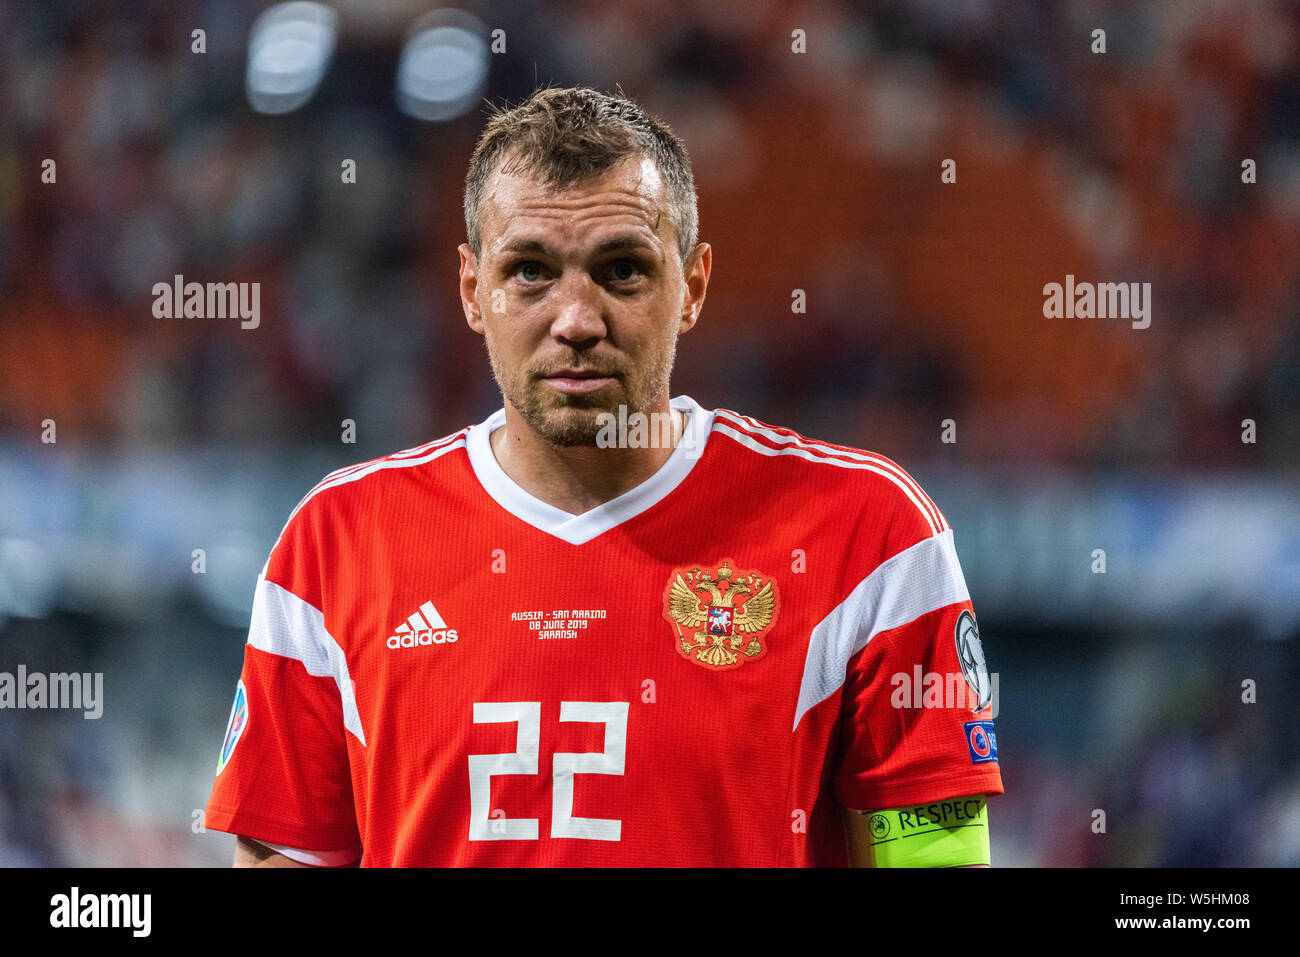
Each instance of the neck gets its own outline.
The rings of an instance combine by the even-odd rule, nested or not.
[[[537,436],[509,403],[505,404],[505,425],[490,436],[492,452],[506,475],[531,495],[562,511],[578,515],[615,498],[638,486],[660,469],[672,454],[682,435],[686,415],[670,408],[667,395],[647,413],[672,414],[672,439],[666,446],[645,448],[599,447],[594,445],[556,446]]]

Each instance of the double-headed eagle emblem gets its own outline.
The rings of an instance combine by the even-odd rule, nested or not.
[[[689,660],[715,670],[737,668],[749,660],[760,658],[766,653],[765,634],[775,621],[780,606],[774,580],[758,571],[734,571],[729,559],[722,561],[714,576],[707,568],[675,569],[664,592],[664,617],[674,626],[679,653]]]

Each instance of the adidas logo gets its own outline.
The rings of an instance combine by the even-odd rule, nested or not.
[[[408,648],[423,645],[453,643],[458,640],[458,631],[448,628],[431,601],[426,601],[420,607],[418,611],[410,616],[406,622],[396,628],[394,634],[387,639],[388,649]]]

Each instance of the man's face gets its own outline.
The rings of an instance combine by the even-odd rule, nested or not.
[[[481,213],[482,255],[476,258],[467,245],[460,246],[462,300],[470,327],[484,335],[492,369],[504,397],[537,436],[557,446],[595,444],[602,411],[616,415],[621,404],[631,412],[665,411],[677,336],[693,326],[704,297],[710,263],[708,245],[699,244],[683,266],[678,254],[675,232],[668,219],[665,187],[654,162],[634,155],[597,178],[557,192],[524,174],[495,173],[488,183]]]

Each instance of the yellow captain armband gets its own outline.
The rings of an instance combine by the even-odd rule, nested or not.
[[[937,801],[915,806],[863,812],[850,810],[846,812],[850,862],[856,867],[949,867],[990,863],[990,844],[985,796],[981,794]]]

